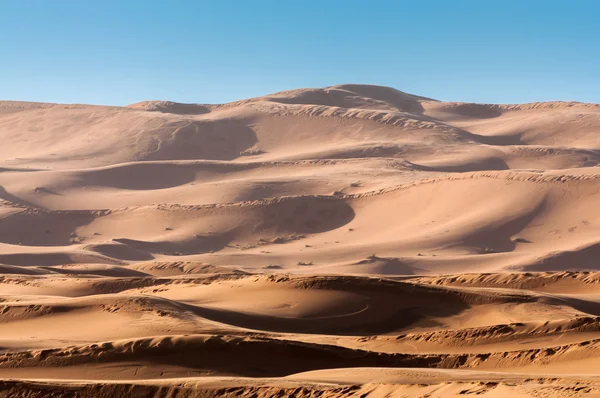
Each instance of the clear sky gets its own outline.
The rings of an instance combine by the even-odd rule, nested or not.
[[[143,100],[160,99],[184,102],[219,103],[293,88],[325,86],[344,83],[361,83],[391,86],[403,91],[444,100],[504,103],[556,100],[600,101],[600,0],[444,0],[381,1],[321,0],[0,0],[0,99],[122,105]]]

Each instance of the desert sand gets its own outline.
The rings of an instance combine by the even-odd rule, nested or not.
[[[379,86],[341,85],[318,89],[300,89],[218,105],[150,101],[119,107],[0,101],[0,397],[446,397],[478,395],[484,397],[600,397],[600,105],[572,102],[551,102],[510,105],[443,102]]]

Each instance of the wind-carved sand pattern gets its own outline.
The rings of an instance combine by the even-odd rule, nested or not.
[[[343,85],[325,88],[293,90],[221,105],[180,104],[166,101],[150,101],[123,107],[0,102],[0,397],[450,397],[454,396],[525,397],[600,396],[600,106],[569,102],[498,105],[441,102],[384,87]]]

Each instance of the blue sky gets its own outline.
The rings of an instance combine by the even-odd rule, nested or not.
[[[344,83],[361,83],[391,86],[403,91],[444,100],[503,103],[557,100],[600,101],[600,0],[553,1],[549,0],[346,1],[336,0],[219,0],[211,1],[161,0],[2,0],[0,4],[0,99],[122,105],[143,100],[160,99],[184,102],[219,103],[293,88],[325,86]]]

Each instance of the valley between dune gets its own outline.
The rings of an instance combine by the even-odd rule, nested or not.
[[[384,87],[349,84],[316,89],[299,89],[217,105],[149,101],[120,107],[0,101],[0,397],[445,397],[477,395],[483,397],[600,397],[600,105],[572,102],[554,102],[508,105],[443,102]]]

